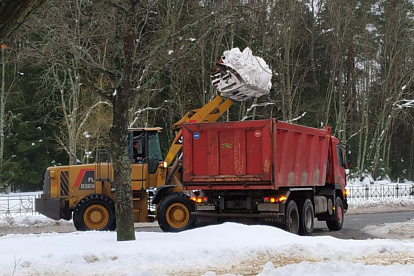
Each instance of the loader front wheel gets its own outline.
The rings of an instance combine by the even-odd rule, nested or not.
[[[158,207],[158,214],[157,212],[159,227],[165,232],[178,232],[182,231],[187,230],[193,227],[194,223],[194,219],[191,215],[191,213],[194,209],[194,205],[187,195],[182,193],[170,195],[163,199]]]
[[[112,231],[116,229],[115,211],[114,202],[109,198],[105,196],[99,195],[91,195],[82,199],[77,205],[74,211],[73,218],[74,225],[77,230],[80,231],[96,230],[99,231]]]

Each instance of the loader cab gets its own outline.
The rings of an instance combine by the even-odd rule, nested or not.
[[[148,174],[153,174],[156,172],[159,162],[163,161],[161,150],[158,133],[161,132],[162,128],[155,127],[153,128],[136,128],[128,130],[128,140],[129,158],[132,166],[138,164],[146,164],[148,169]],[[139,157],[139,161],[136,157],[137,152],[140,158]]]

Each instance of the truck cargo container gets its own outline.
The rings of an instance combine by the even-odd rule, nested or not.
[[[345,170],[350,164],[350,148],[331,135],[331,127],[320,129],[307,127],[269,119],[268,120],[187,124],[183,125],[183,156],[182,185],[184,189],[194,191],[197,195],[192,198],[195,203],[194,216],[196,224],[211,223],[232,220],[251,221],[255,223],[283,225],[288,231],[308,235],[312,233],[314,226],[314,218],[326,221],[330,230],[341,230],[344,220],[343,216],[347,209],[347,199],[345,190],[346,180]]]

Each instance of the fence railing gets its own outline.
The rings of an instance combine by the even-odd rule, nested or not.
[[[25,215],[32,215],[36,214],[35,209],[35,201],[36,195],[22,195],[20,196],[0,196],[0,216],[4,216]]]
[[[355,201],[360,201],[372,199],[373,200],[379,200],[401,198],[409,198],[414,199],[414,186],[411,184],[391,184],[387,185],[353,185],[347,186],[348,195],[348,199],[350,202]]]
[[[353,185],[347,186],[348,196],[348,201],[351,202],[362,201],[371,199],[374,200],[379,200],[401,198],[409,198],[414,199],[414,185],[410,184],[391,184],[389,185]],[[32,215],[37,214],[35,211],[35,201],[36,195],[6,196],[0,195],[0,216],[27,215]]]

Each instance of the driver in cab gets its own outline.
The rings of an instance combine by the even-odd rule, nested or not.
[[[134,141],[133,146],[133,152],[134,162],[141,163],[143,162],[143,152],[142,147],[140,141],[136,140],[138,141]]]

